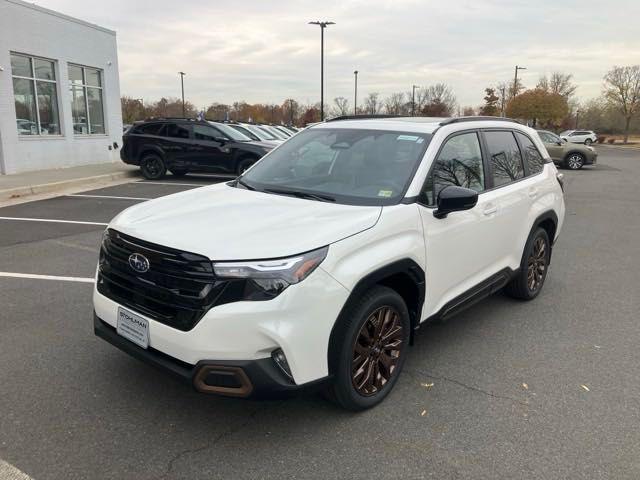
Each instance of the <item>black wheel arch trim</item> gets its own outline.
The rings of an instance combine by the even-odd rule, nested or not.
[[[550,235],[550,242],[552,247],[555,242],[555,234],[557,233],[558,221],[558,217],[554,210],[548,210],[537,217],[533,223],[527,240],[532,233],[544,222],[548,220],[551,220],[554,226],[553,235],[554,236]]]
[[[397,275],[407,276],[412,282],[417,292],[417,297],[412,305],[407,305],[411,323],[410,344],[413,344],[414,332],[420,325],[420,318],[425,298],[425,272],[419,264],[411,259],[405,258],[379,268],[371,272],[358,281],[343,306],[331,330],[328,349],[328,363],[330,376],[335,370],[335,361],[337,357],[335,350],[338,345],[338,328],[352,303],[359,298],[368,290],[377,285],[382,285],[393,289],[393,285],[383,282]],[[397,292],[403,297],[403,293]]]
[[[165,162],[165,152],[159,147],[155,145],[151,145],[147,144],[140,148],[140,152],[138,155],[138,161],[141,162],[145,156],[152,153],[158,155]]]

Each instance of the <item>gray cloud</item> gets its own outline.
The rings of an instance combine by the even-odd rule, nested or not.
[[[209,0],[153,1],[110,0],[107,4],[93,0],[42,0],[39,4],[116,30],[118,35],[122,93],[152,99],[179,94],[178,70],[186,71],[185,86],[188,98],[200,107],[215,101],[279,102],[288,96],[309,103],[319,99],[319,28],[305,24],[308,20],[329,19],[337,23],[326,30],[326,98],[342,96],[352,99],[353,69],[359,69],[360,93],[408,91],[412,84],[427,85],[438,81],[452,84],[461,105],[480,105],[485,86],[512,79],[514,64],[525,65],[528,69],[521,74],[526,86],[534,86],[539,76],[557,70],[574,74],[580,99],[599,95],[602,76],[614,64],[640,64],[637,23],[627,20],[640,17],[640,1],[613,0],[607,4],[588,0],[540,0],[536,2],[516,0],[436,1],[400,0],[303,0],[223,2]]]

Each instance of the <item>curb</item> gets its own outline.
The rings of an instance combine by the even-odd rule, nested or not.
[[[89,177],[76,178],[57,182],[13,188],[12,189],[0,190],[0,202],[4,201],[13,200],[33,195],[40,195],[65,190],[71,188],[120,180],[125,178],[138,176],[138,171],[134,170],[98,175]]]

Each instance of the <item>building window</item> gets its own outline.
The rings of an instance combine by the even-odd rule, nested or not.
[[[69,64],[68,68],[69,74],[70,90],[72,106],[73,129],[75,135],[98,134],[105,134],[104,110],[103,105],[103,92],[102,71],[97,69]]]
[[[55,61],[11,53],[11,63],[17,126],[19,135],[60,135],[59,115],[55,69]]]

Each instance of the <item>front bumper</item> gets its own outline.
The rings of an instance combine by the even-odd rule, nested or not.
[[[116,329],[99,318],[94,311],[94,334],[135,358],[173,375],[184,383],[193,386],[198,392],[245,398],[278,398],[320,389],[331,380],[329,376],[301,385],[293,384],[270,358],[251,360],[203,360],[194,365],[182,362],[152,348],[144,350],[116,333]]]
[[[304,281],[289,287],[277,297],[268,301],[240,301],[212,307],[193,328],[187,331],[182,331],[160,322],[142,312],[130,309],[149,321],[149,345],[152,349],[180,362],[193,366],[205,360],[218,360],[234,365],[239,361],[271,360],[272,353],[280,348],[286,357],[295,384],[302,385],[325,377],[329,374],[328,363],[328,347],[331,330],[349,294],[346,289],[322,269],[318,268]],[[94,287],[93,305],[96,315],[106,324],[116,330],[119,303],[103,295]]]

